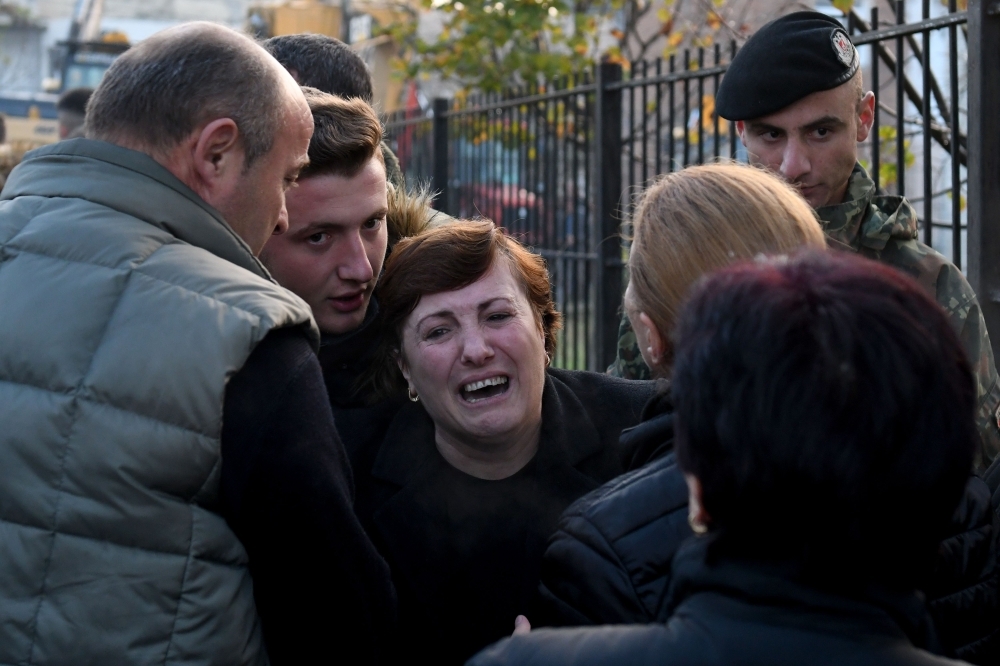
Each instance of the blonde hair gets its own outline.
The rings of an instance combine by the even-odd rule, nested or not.
[[[735,163],[718,163],[691,167],[662,177],[641,196],[632,219],[634,231],[629,267],[634,306],[648,316],[661,334],[670,336],[688,290],[701,276],[739,261],[752,259],[760,254],[786,254],[804,247],[826,248],[824,235],[812,209],[795,190],[776,177],[760,169]],[[664,368],[672,365],[672,350],[667,349],[663,361]]]

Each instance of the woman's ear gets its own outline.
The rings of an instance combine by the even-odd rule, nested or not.
[[[703,502],[703,490],[700,480],[692,474],[686,473],[684,475],[689,492],[689,525],[696,534],[702,534],[706,532],[711,521],[711,517],[705,509]]]
[[[666,339],[654,324],[649,316],[644,312],[639,312],[639,319],[644,327],[647,329],[647,347],[646,351],[651,362],[655,365],[660,365],[664,357],[666,349]]]
[[[408,366],[403,355],[401,350],[395,350],[394,354],[397,365],[399,369],[403,375],[405,380],[409,383],[410,377]]]

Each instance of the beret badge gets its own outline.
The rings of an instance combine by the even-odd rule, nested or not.
[[[851,68],[854,62],[856,51],[847,34],[841,30],[834,30],[831,34],[831,42],[833,50],[840,62],[846,67]]]

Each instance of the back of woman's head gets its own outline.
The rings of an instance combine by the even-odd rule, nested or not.
[[[661,333],[668,334],[672,331],[686,292],[699,277],[718,268],[762,254],[790,253],[805,246],[826,247],[823,233],[811,208],[792,188],[776,177],[760,169],[733,162],[691,167],[665,176],[643,193],[633,216],[634,238],[629,263],[633,297],[639,310],[646,313]]]
[[[976,397],[971,370],[959,340],[941,309],[915,282],[891,269],[853,256],[829,256],[818,251],[787,260],[760,260],[725,269],[703,280],[695,289],[679,320],[673,386],[677,412],[678,456],[684,470],[701,480],[704,507],[719,533],[718,547],[768,559],[794,559],[827,578],[865,582],[873,577],[909,584],[930,559],[956,505],[971,470],[978,435],[973,421]]]

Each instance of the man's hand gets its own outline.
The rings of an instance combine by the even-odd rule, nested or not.
[[[524,615],[520,615],[515,618],[513,636],[528,634],[531,630],[531,626],[529,620]]]

